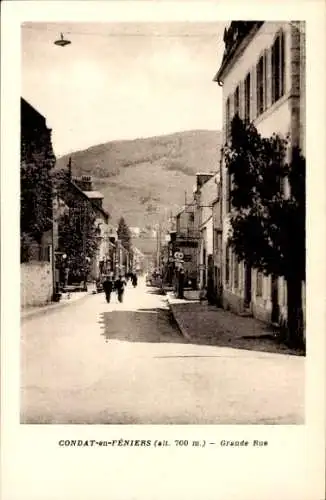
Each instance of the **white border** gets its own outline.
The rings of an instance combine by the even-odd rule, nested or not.
[[[8,500],[148,500],[217,500],[275,500],[321,500],[324,496],[324,438],[325,408],[324,404],[325,330],[325,188],[326,182],[325,153],[325,7],[322,1],[291,2],[275,1],[271,2],[172,2],[158,1],[92,2],[24,1],[4,2],[2,6],[1,55],[2,94],[1,139],[1,203],[2,353],[1,357],[2,375],[1,407],[2,411],[2,500]],[[223,21],[233,19],[262,19],[271,20],[290,19],[307,21],[307,196],[308,203],[307,224],[307,341],[306,426],[20,426],[18,413],[19,403],[19,189],[19,109],[20,87],[20,23],[30,21],[201,21]],[[268,439],[271,445],[265,450],[210,450],[94,449],[82,450],[56,447],[59,438],[85,437],[102,439],[109,434],[113,437],[133,437],[149,439],[158,436],[173,439],[226,439],[247,438]]]

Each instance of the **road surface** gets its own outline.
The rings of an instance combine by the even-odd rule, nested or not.
[[[119,304],[114,294],[111,304],[106,303],[104,294],[92,295],[51,312],[22,321],[21,337],[21,423],[72,424],[288,424],[303,423],[303,395],[304,381],[303,358],[220,347],[190,344],[183,338],[170,316],[165,297],[160,295],[141,281],[135,290],[128,284],[124,302]]]

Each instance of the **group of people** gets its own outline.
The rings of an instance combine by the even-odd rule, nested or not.
[[[103,282],[103,288],[107,302],[110,303],[111,299],[111,295],[114,290],[117,294],[118,302],[122,303],[124,295],[126,284],[127,286],[127,280],[130,279],[134,287],[138,286],[137,285],[137,275],[134,273],[129,273],[126,278],[120,274],[115,280],[112,275],[107,275]]]
[[[133,287],[136,287],[138,282],[137,274],[133,272],[131,272],[127,274],[127,279],[130,279],[132,283]]]

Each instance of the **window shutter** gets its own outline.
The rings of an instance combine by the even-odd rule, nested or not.
[[[280,49],[280,66],[279,70],[280,72],[279,76],[280,80],[280,96],[283,96],[285,92],[285,46],[284,33],[282,30],[279,37]]]
[[[268,67],[267,50],[264,51],[263,62],[263,96],[264,94],[263,101],[263,105],[264,110],[265,112],[268,107],[267,92],[268,86],[267,71]]]
[[[272,102],[272,74],[271,53],[271,49],[265,51],[265,52],[266,76],[266,107],[267,109],[271,106]]]
[[[251,69],[250,76],[251,83],[250,98],[250,114],[251,120],[255,119],[257,115],[257,110],[256,112],[257,106],[257,100],[256,79],[256,71],[255,67]]]
[[[241,119],[244,119],[245,114],[244,111],[245,102],[244,101],[244,81],[241,81],[239,84],[239,115]]]

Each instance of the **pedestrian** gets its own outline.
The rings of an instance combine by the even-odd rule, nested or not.
[[[106,299],[107,302],[110,303],[112,290],[113,290],[113,282],[111,277],[110,276],[106,276],[104,281],[103,284],[103,289],[105,293]]]
[[[122,275],[119,275],[118,279],[115,282],[114,286],[117,293],[118,299],[118,300],[121,304],[123,302],[124,292],[126,284],[126,282]]]
[[[207,287],[207,300],[210,305],[214,305],[216,301],[216,294],[214,284],[213,278],[212,280],[211,276],[208,280]]]
[[[136,273],[133,273],[132,276],[132,284],[134,288],[137,286],[138,280]]]

